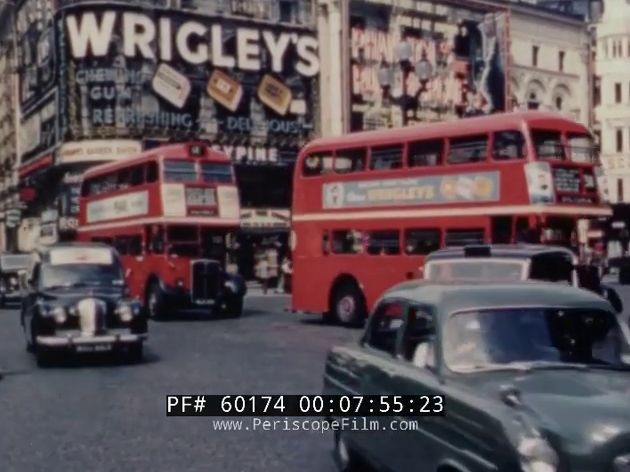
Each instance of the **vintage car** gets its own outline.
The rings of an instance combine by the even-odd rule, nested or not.
[[[378,469],[406,472],[413,470],[435,472],[519,471],[523,472],[596,471],[623,472],[630,466],[630,378],[628,328],[620,323],[610,304],[603,298],[583,289],[539,282],[504,283],[491,285],[478,283],[443,284],[411,280],[392,288],[380,299],[368,321],[364,335],[358,343],[332,348],[327,357],[324,379],[324,393],[332,395],[443,395],[444,416],[404,418],[418,420],[416,430],[396,431],[387,427],[395,417],[375,417],[385,429],[378,432],[339,427],[335,434],[335,456],[341,471],[361,470],[365,461]]]
[[[623,308],[621,299],[613,287],[602,283],[596,266],[580,265],[576,256],[570,249],[560,246],[517,244],[474,245],[441,249],[431,253],[427,256],[422,272],[425,280],[446,282],[469,281],[503,282],[535,280],[566,284],[587,289],[600,294],[609,300],[617,312],[621,312]]]
[[[14,302],[19,301],[21,294],[21,289],[20,280],[24,273],[28,270],[30,262],[30,255],[26,254],[4,254],[0,256],[0,307],[4,307],[7,302]]]
[[[134,361],[142,359],[144,341],[147,336],[147,320],[141,309],[139,302],[130,299],[118,255],[115,250],[105,245],[90,243],[60,243],[37,251],[33,255],[33,261],[28,276],[27,287],[22,299],[21,322],[25,335],[28,350],[35,353],[39,365],[50,364],[60,353],[70,353],[123,351]]]

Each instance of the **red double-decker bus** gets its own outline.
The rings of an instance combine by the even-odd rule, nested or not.
[[[302,312],[323,313],[344,323],[359,322],[386,288],[407,278],[417,277],[426,254],[443,247],[482,243],[506,243],[521,242],[558,244],[578,248],[577,234],[584,220],[610,215],[612,210],[602,201],[598,186],[597,158],[589,132],[584,126],[559,115],[533,111],[472,118],[458,121],[365,132],[315,140],[302,149],[295,168],[292,218],[293,276],[292,310]]]
[[[94,167],[84,174],[81,191],[78,235],[80,240],[108,243],[117,249],[122,259],[131,293],[144,303],[149,315],[156,318],[164,316],[180,308],[205,307],[232,316],[241,316],[245,284],[232,268],[229,249],[239,226],[240,214],[239,198],[232,167],[228,157],[199,143],[187,143],[162,146],[125,159]]]

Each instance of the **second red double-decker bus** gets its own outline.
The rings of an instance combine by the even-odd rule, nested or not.
[[[302,150],[295,168],[292,220],[293,272],[292,310],[304,312],[325,313],[345,323],[360,321],[384,290],[402,280],[416,276],[426,254],[442,247],[481,243],[554,243],[577,248],[582,222],[612,214],[598,192],[596,158],[588,130],[580,124],[556,114],[540,112],[520,112],[396,129],[372,131],[315,140]]]
[[[199,143],[188,143],[162,146],[122,160],[109,163],[88,170],[84,175],[80,201],[79,240],[104,242],[113,245],[121,255],[132,295],[144,302],[150,316],[158,318],[180,308],[193,307],[204,307],[233,316],[240,316],[246,289],[244,282],[230,267],[229,250],[240,221],[240,209],[238,192],[231,163],[226,156]]]

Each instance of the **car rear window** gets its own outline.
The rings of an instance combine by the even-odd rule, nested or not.
[[[429,280],[442,281],[468,281],[483,280],[501,282],[521,281],[524,278],[523,274],[525,262],[517,260],[503,260],[499,259],[489,260],[482,260],[476,259],[470,260],[432,261],[427,264],[425,270],[425,278]]]

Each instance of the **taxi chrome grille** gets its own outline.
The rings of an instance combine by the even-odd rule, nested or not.
[[[218,294],[221,275],[220,266],[218,262],[214,261],[202,261],[192,261],[191,274],[191,296],[193,301],[202,300],[214,300]]]
[[[87,298],[80,301],[77,305],[77,310],[79,317],[79,325],[82,335],[92,335],[104,332],[105,330],[106,306],[105,302],[94,298]]]

